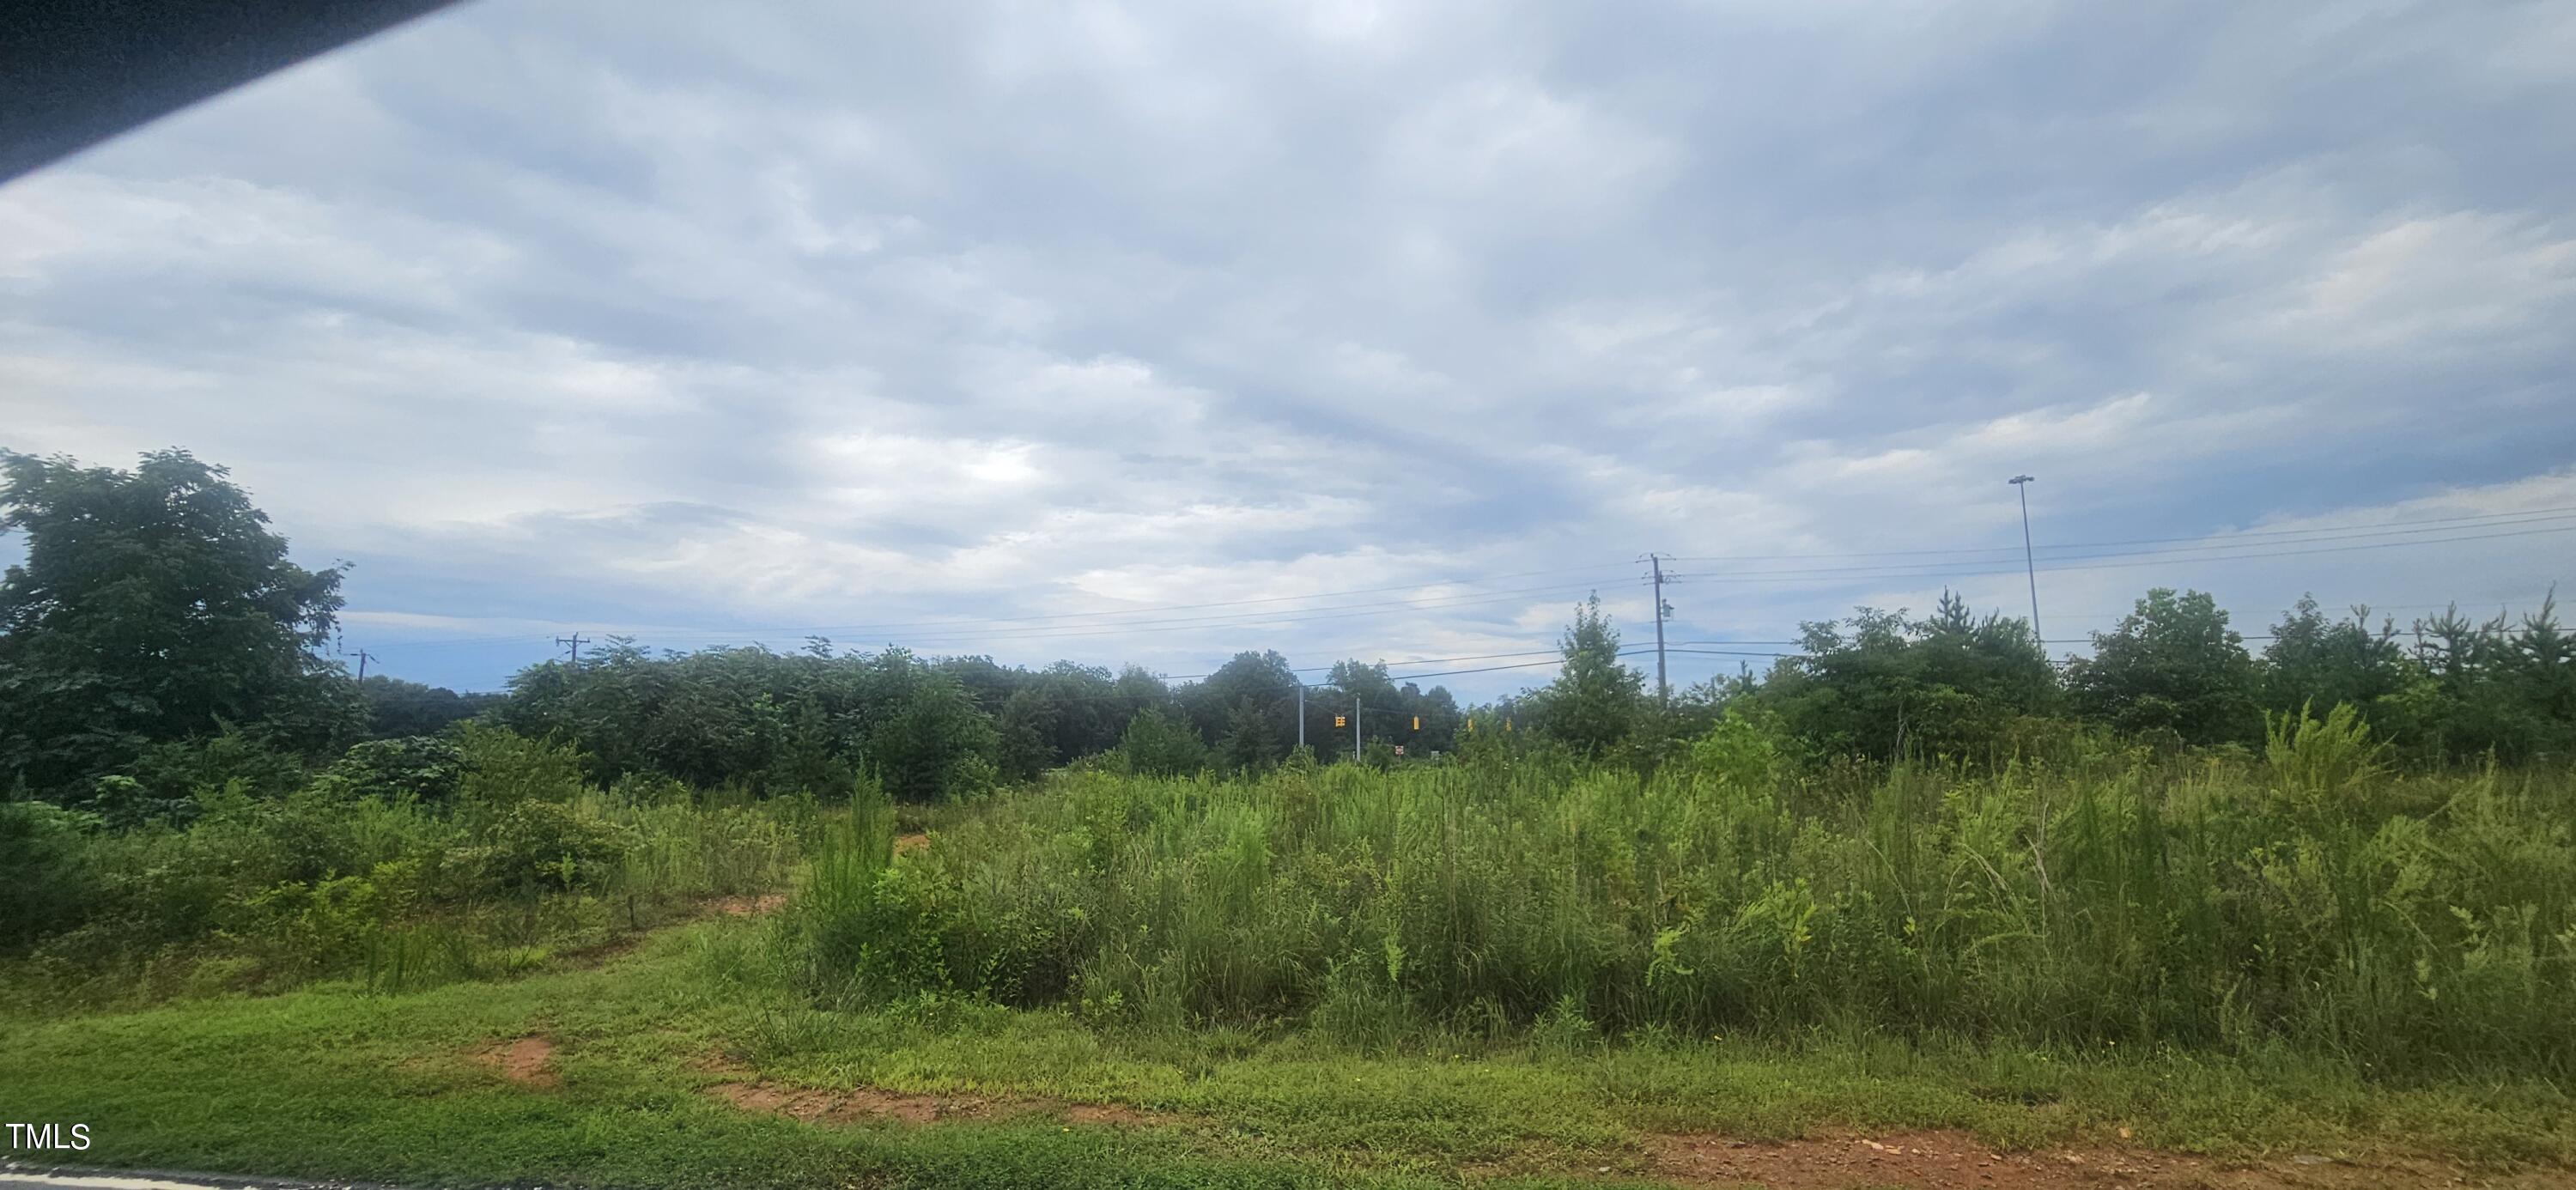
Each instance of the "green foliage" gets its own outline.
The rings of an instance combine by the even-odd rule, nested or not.
[[[1713,787],[1735,793],[1767,794],[1790,769],[1792,758],[1778,714],[1762,707],[1731,706],[1703,736],[1690,743],[1687,759],[1692,774]]]
[[[2272,630],[2273,639],[2261,655],[2259,686],[2265,712],[2285,712],[2309,705],[2325,707],[2349,705],[2361,711],[2408,686],[2414,668],[2398,643],[2393,624],[2384,621],[2378,630],[2369,628],[2367,607],[2355,607],[2350,621],[2328,620],[2312,596],[2303,596]]]
[[[92,892],[81,860],[87,834],[100,826],[97,817],[37,802],[0,802],[0,873],[7,873],[0,881],[0,953],[17,949],[44,935],[66,929],[78,921]]]
[[[2068,688],[2078,712],[2128,733],[2166,731],[2191,744],[2250,741],[2263,722],[2257,711],[2255,670],[2238,634],[2228,628],[2228,615],[2205,593],[2156,588],[2140,599],[2114,632],[2094,634],[2094,655],[2069,662]]]
[[[174,450],[146,454],[132,473],[0,451],[0,530],[24,533],[26,557],[0,579],[0,735],[0,786],[17,783],[56,800],[78,799],[102,776],[118,773],[151,748],[238,727],[286,751],[325,750],[360,733],[359,712],[344,674],[310,650],[328,641],[341,602],[339,569],[308,571],[287,560],[287,543],[220,469]],[[168,789],[146,789],[146,795],[168,801]]]
[[[2382,761],[2389,748],[2383,743],[2375,743],[2353,704],[2336,704],[2322,721],[2311,716],[2305,706],[2295,713],[2266,717],[2266,758],[2283,791],[2304,808],[2338,813],[2355,806],[2388,771]]]
[[[1257,772],[1273,766],[1283,759],[1288,747],[1255,700],[1248,697],[1239,701],[1228,719],[1228,726],[1214,753],[1214,761],[1219,767],[1232,772]]]
[[[563,803],[530,799],[508,805],[481,826],[475,845],[452,852],[448,861],[477,891],[489,894],[591,888],[604,884],[628,849],[631,839],[615,825]]]
[[[2331,1154],[2355,1162],[2299,1172],[2316,1180],[2552,1184],[2576,1152],[2568,1092],[2533,1079],[2391,1080],[2334,1059],[2272,1051],[2238,1060],[2197,1053],[2038,1049],[1955,1038],[1913,1042],[1843,1030],[1785,1038],[1638,1036],[1533,1044],[1412,1026],[1385,1053],[1362,1054],[1297,1031],[1103,1029],[1059,1011],[1013,1012],[944,996],[849,1012],[817,1010],[771,984],[758,922],[704,922],[604,965],[569,965],[526,978],[383,995],[343,984],[272,997],[210,997],[146,1012],[0,1017],[13,1112],[92,1123],[87,1163],[124,1168],[179,1168],[407,1185],[549,1185],[784,1190],[821,1186],[1130,1187],[1605,1186],[1596,1168],[1635,1169],[1639,1133],[1710,1133],[1753,1141],[1958,1128],[2008,1154],[2033,1146],[2109,1144],[2134,1125],[2127,1148],[2179,1150],[2280,1167],[2282,1154]],[[872,1088],[892,1093],[1122,1105],[1178,1118],[1104,1127],[1046,1112],[920,1127],[806,1123],[711,1102],[707,1085],[720,1077],[784,1088]],[[553,1038],[561,1086],[518,1086],[473,1059],[492,1039]],[[2222,1166],[2208,1172],[2223,1185],[2265,1176]],[[718,1052],[743,1070],[715,1076],[704,1065]],[[1995,1162],[2061,1164],[2045,1152]]]
[[[1635,725],[1640,711],[1643,674],[1618,663],[1619,637],[1602,611],[1597,593],[1577,608],[1575,618],[1560,639],[1560,649],[1566,659],[1560,674],[1549,686],[1531,695],[1532,716],[1543,732],[1586,756],[1600,755],[1625,740]]]
[[[1218,782],[1068,773],[945,828],[929,852],[893,857],[870,839],[806,965],[808,991],[833,1004],[877,1004],[925,993],[1073,1007],[1088,1017],[1170,1025],[1300,1020],[1363,1047],[1438,1029],[1532,1028],[1560,1051],[1604,1034],[1773,1035],[1856,1024],[1902,1036],[1962,1034],[2020,1045],[2257,1052],[2284,1044],[2395,1068],[2576,1074],[2576,909],[2576,787],[2564,774],[2397,778],[2349,710],[2278,725],[2273,758],[2259,764],[2180,764],[2079,753],[2067,767],[2014,762],[1990,773],[1899,764],[1875,779],[1817,781],[1782,763],[1776,729],[1751,710],[1729,717],[1654,777],[1539,761],[1395,768],[1283,768],[1259,779]]]
[[[2413,755],[2430,760],[2493,758],[2513,765],[2576,758],[2576,641],[2557,623],[2554,597],[2515,623],[2500,615],[2483,623],[2470,621],[2453,609],[2414,624],[2416,674],[2397,692],[2379,698],[2370,710]]]
[[[898,649],[872,655],[834,655],[825,641],[795,656],[742,647],[652,658],[626,638],[615,638],[579,669],[552,662],[514,676],[511,696],[494,715],[523,736],[559,738],[583,751],[588,778],[605,783],[631,772],[653,772],[706,788],[737,783],[764,794],[840,795],[860,772],[869,772],[899,799],[925,801],[975,794],[996,779],[1001,738],[967,686],[947,668],[929,665]],[[1023,718],[1014,725],[1015,765],[1032,763],[1039,726]]]
[[[584,789],[585,756],[569,744],[524,736],[508,729],[469,723],[462,726],[454,746],[463,770],[455,786],[459,800],[481,811],[505,810],[527,800],[570,801]]]
[[[1274,762],[1295,735],[1294,710],[1298,679],[1285,657],[1275,651],[1236,653],[1207,677],[1180,689],[1176,698],[1182,713],[1203,740],[1234,741],[1221,747],[1232,767],[1255,767]]]
[[[454,799],[464,782],[468,766],[466,749],[448,740],[426,737],[406,737],[365,741],[351,747],[315,780],[348,797],[376,797],[392,800],[408,798],[436,802]],[[476,739],[482,763],[507,765],[518,758],[495,756],[494,741],[486,733]]]
[[[1193,729],[1186,724],[1149,709],[1131,719],[1122,735],[1118,749],[1127,771],[1150,776],[1175,776],[1195,773],[1206,767],[1208,760],[1207,748]]]
[[[389,990],[504,973],[568,939],[589,944],[687,912],[703,897],[761,891],[782,884],[801,854],[798,833],[813,826],[813,802],[786,797],[751,806],[700,804],[684,787],[633,779],[609,795],[582,784],[577,752],[474,725],[454,743],[420,739],[362,744],[306,786],[282,797],[260,796],[242,779],[198,791],[190,811],[127,829],[107,829],[101,817],[37,803],[0,803],[0,859],[16,877],[0,890],[0,957],[0,992],[44,1006],[284,985],[334,973],[363,973],[370,986]]]
[[[2057,703],[2056,677],[2025,622],[1991,615],[1978,620],[1956,595],[1945,593],[1933,616],[1922,619],[1866,608],[1841,623],[1808,623],[1802,630],[1804,656],[1783,659],[1748,697],[1777,716],[1786,729],[1818,756],[1858,758],[1884,762],[1911,756],[1996,760],[2018,718],[2048,713]]]

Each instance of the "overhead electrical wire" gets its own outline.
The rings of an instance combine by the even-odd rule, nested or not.
[[[2331,525],[2292,529],[2238,531],[2189,537],[2131,539],[2091,542],[2065,542],[2035,546],[2038,551],[2188,543],[2221,544],[2243,538],[2265,538],[2333,533],[2413,532],[2428,527],[2500,520],[2508,518],[2544,518],[2576,513],[2576,505],[2546,508],[2382,523],[2373,525]],[[2008,545],[1991,547],[1949,547],[1936,549],[1757,555],[1676,556],[1677,561],[1767,561],[1949,555],[1995,553],[2018,554],[2022,551]]]
[[[2183,563],[2261,559],[2430,545],[2576,532],[2576,522],[2548,527],[2397,541],[2384,541],[2301,549],[2281,547],[2302,542],[2196,547],[2188,549],[2123,552],[2079,556],[2055,560],[2085,564],[2036,565],[2040,573],[2078,572]],[[1667,582],[1820,584],[1835,579],[1858,581],[1881,579],[1963,577],[2024,573],[2025,566],[1994,564],[1981,570],[1927,563],[1858,567],[1667,576]],[[2221,549],[2237,551],[2226,553],[2202,552]],[[1963,563],[1959,566],[1976,566],[1984,563]]]
[[[1579,592],[1626,580],[1625,572],[1599,571],[1599,580],[1497,591],[1465,591],[1425,598],[1376,601],[1097,624],[1065,624],[991,630],[974,627],[979,623],[1007,624],[1026,621],[1029,617],[976,621],[920,622],[937,627],[898,633],[901,640],[928,641],[951,638],[986,639],[1032,639],[1052,636],[1092,634],[1094,628],[1110,632],[1197,625],[1257,624],[1333,617],[1307,614],[1348,611],[1363,613],[1439,608],[1505,601],[1523,596]],[[730,629],[675,629],[652,632],[657,638],[742,639],[773,637],[792,639],[860,630],[866,626],[822,625],[815,626]],[[420,647],[541,639],[538,633],[464,640],[432,638],[381,642],[385,647]],[[1385,590],[1416,590],[1429,587],[1466,585],[1466,580],[1441,580]],[[1272,602],[1330,597],[1318,594],[1241,602]]]

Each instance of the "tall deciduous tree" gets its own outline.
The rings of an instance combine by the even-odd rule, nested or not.
[[[1620,637],[1601,608],[1597,593],[1577,607],[1575,619],[1559,640],[1565,662],[1556,680],[1533,696],[1544,732],[1586,754],[1596,754],[1624,740],[1636,724],[1642,697],[1643,674],[1618,663]]]
[[[2070,662],[2067,684],[2078,712],[2124,731],[2171,730],[2185,742],[2202,744],[2255,738],[2263,728],[2257,708],[2255,668],[2238,633],[2228,627],[2228,617],[2207,593],[2158,588],[2141,598],[2113,633],[2093,633],[2094,655]]]
[[[1885,760],[1907,754],[1980,758],[1993,755],[2016,717],[2046,713],[2056,701],[2056,675],[2025,621],[1992,614],[1978,618],[1955,593],[1945,592],[1931,617],[1914,620],[1905,612],[1863,608],[1842,622],[1811,622],[1802,627],[1802,655],[1780,661],[1754,697],[1779,714],[1784,727],[1818,752]]]
[[[172,449],[144,455],[135,471],[79,467],[73,460],[0,452],[0,530],[25,533],[25,559],[0,578],[0,783],[21,781],[38,792],[67,794],[131,761],[144,747],[238,726],[282,745],[311,750],[346,741],[362,731],[363,711],[341,669],[312,651],[329,640],[342,599],[340,569],[307,570],[288,560],[288,544],[223,469]]]

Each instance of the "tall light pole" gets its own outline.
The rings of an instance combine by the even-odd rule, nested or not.
[[[2040,642],[2045,654],[2044,637],[2040,631],[2038,602],[2036,592],[2035,567],[2029,526],[2027,502],[2027,484],[2033,481],[2035,477],[2028,474],[2019,474],[2007,481],[2015,487],[2020,496],[2020,503],[2025,542],[2025,557],[2032,611],[2031,624],[2035,642]]]

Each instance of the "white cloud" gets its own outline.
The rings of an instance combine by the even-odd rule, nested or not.
[[[2566,400],[2576,285],[2564,150],[2529,121],[2576,101],[2565,13],[2396,6],[2380,14],[1787,4],[1624,9],[1346,2],[1264,11],[1153,3],[829,11],[786,5],[704,10],[486,0],[272,78],[0,190],[0,445],[114,462],[173,443],[232,466],[309,557],[354,557],[352,631],[519,643],[387,654],[398,672],[485,687],[566,628],[649,630],[674,644],[818,626],[981,622],[921,638],[1035,662],[1061,654],[1198,673],[1238,646],[1420,658],[1546,647],[1581,591],[1598,585],[1637,641],[1648,607],[1628,559],[2018,546],[2019,510],[2003,478],[2027,470],[2043,545],[2548,505],[2576,439]],[[2256,612],[2306,591],[2399,604],[2516,598],[2554,578],[2553,538],[2043,575],[2043,598],[2077,624],[2154,582],[2205,583]],[[1733,581],[1758,565],[1714,560],[1670,593],[1691,633],[1773,636],[1866,599],[1928,605],[1939,579]],[[1271,599],[1151,629],[1019,617]],[[1977,606],[2019,609],[2018,575],[1957,575]],[[1487,694],[1544,672],[1460,678]]]

